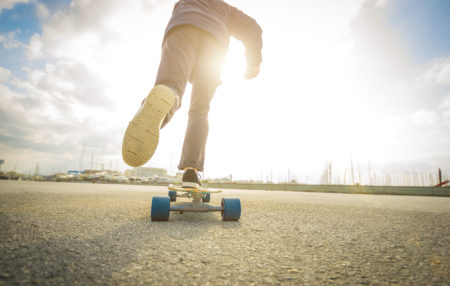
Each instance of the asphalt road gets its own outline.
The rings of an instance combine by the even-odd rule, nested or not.
[[[198,213],[170,214],[170,222],[150,222],[150,206],[152,195],[167,195],[167,188],[161,187],[95,184],[0,181],[0,285],[31,284],[59,285],[63,284],[84,285],[96,284],[115,285],[280,285],[355,284],[380,285],[448,285],[450,281],[450,198],[339,194],[230,190],[212,197],[212,204],[220,204],[220,197],[240,197],[244,211],[240,222],[222,222],[219,213]]]

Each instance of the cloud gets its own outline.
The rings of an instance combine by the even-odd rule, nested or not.
[[[65,160],[69,160],[71,168],[75,168],[77,157],[80,152],[82,143],[87,143],[87,150],[98,155],[103,144],[106,148],[106,158],[116,155],[120,145],[120,139],[110,134],[121,134],[121,126],[106,126],[101,119],[91,115],[78,116],[77,112],[83,112],[83,108],[79,106],[75,108],[72,104],[67,104],[64,99],[52,98],[52,94],[38,87],[40,82],[25,83],[15,79],[18,86],[22,86],[26,92],[21,93],[15,92],[0,83],[0,100],[2,104],[0,108],[0,141],[2,146],[0,154],[2,158],[7,158],[19,163],[21,168],[28,168],[37,161],[41,163],[44,172],[48,172],[50,167],[67,168]],[[21,156],[28,153],[34,160]],[[95,114],[96,108],[88,107]]]
[[[30,39],[29,43],[27,47],[27,54],[28,58],[33,60],[34,59],[41,58],[43,55],[43,45],[41,36],[38,34],[34,34]]]
[[[0,66],[0,83],[5,82],[10,78],[11,74],[11,72],[7,69]]]
[[[15,6],[14,5],[21,3],[27,3],[31,1],[29,0],[3,0],[1,1],[0,2],[0,13],[4,10],[11,9]]]
[[[449,94],[445,96],[442,102],[439,106],[438,109],[441,114],[441,121],[443,125],[443,129],[441,129],[447,132],[442,134],[443,136],[441,137],[449,138],[450,136],[450,92]]]
[[[425,71],[422,76],[424,82],[432,84],[441,85],[450,85],[450,57],[447,58],[434,60]]]
[[[364,67],[364,73],[366,78],[370,78],[376,74],[377,80],[385,82],[389,84],[392,82],[392,78],[398,79],[404,76],[410,76],[413,65],[407,44],[402,40],[402,36],[388,24],[387,16],[391,8],[388,3],[382,6],[377,5],[377,1],[366,1],[361,7],[358,14],[351,24],[351,28],[354,38],[354,47],[356,50],[355,59],[360,65]]]
[[[418,169],[419,161],[425,166],[434,166],[443,160],[436,160],[441,156],[450,156],[448,149],[450,145],[450,119],[448,113],[448,105],[450,93],[448,86],[450,79],[450,58],[434,59],[424,64],[417,64],[413,59],[411,46],[405,39],[405,35],[399,33],[391,24],[388,18],[395,1],[387,1],[381,5],[376,0],[364,2],[350,27],[353,34],[352,60],[349,64],[354,73],[355,80],[351,83],[355,90],[359,93],[358,97],[362,104],[368,107],[367,113],[369,117],[375,117],[372,126],[377,128],[377,135],[371,131],[364,135],[374,140],[384,138],[376,148],[383,148],[384,154],[396,154],[390,158],[382,158],[383,165],[400,165],[405,166],[409,164],[411,169]],[[450,167],[448,162],[441,166]]]
[[[39,56],[53,58],[71,58],[78,57],[89,54],[89,50],[96,50],[107,44],[114,33],[115,32],[104,25],[103,21],[113,13],[118,5],[113,1],[103,1],[76,1],[72,2],[68,9],[63,11],[58,12],[52,16],[48,23],[43,26],[42,37],[35,36],[31,43],[32,47],[31,50],[37,50],[42,52],[33,54],[36,58]],[[35,48],[36,46],[41,48]]]
[[[412,48],[409,42],[405,40],[405,35],[399,33],[391,24],[388,15],[395,6],[395,1],[387,1],[383,6],[377,5],[377,1],[373,0],[364,3],[351,25],[351,29],[353,33],[353,48],[352,55],[353,59],[350,63],[358,80],[355,84],[363,91],[362,96],[375,106],[394,112],[414,112],[421,108],[436,108],[441,103],[443,92],[441,86],[447,85],[450,81],[450,58],[438,59],[432,59],[429,63],[417,64],[413,59]]]
[[[105,87],[106,83],[99,77],[88,70],[85,66],[76,62],[60,61],[53,63],[47,63],[44,70],[32,70],[29,74],[29,81],[17,83],[17,86],[27,89],[31,94],[38,93],[44,93],[49,96],[48,100],[53,101],[63,101],[69,104],[75,101],[89,106],[102,104],[102,108],[108,108],[112,106],[112,101],[105,95]]]
[[[37,14],[40,19],[44,19],[48,17],[50,13],[46,6],[45,5],[41,3],[38,3],[36,4]]]
[[[246,84],[224,84],[218,91],[212,106],[210,139],[208,164],[221,173],[226,165],[231,172],[238,172],[232,158],[221,156],[224,142],[223,131],[235,125],[235,135],[246,140],[229,140],[230,149],[250,151],[238,155],[248,159],[240,174],[259,173],[259,168],[286,170],[286,166],[298,166],[306,172],[316,163],[322,169],[322,159],[327,160],[334,154],[348,158],[349,153],[365,161],[368,155],[379,157],[379,165],[403,162],[424,162],[433,168],[438,154],[448,156],[450,121],[450,93],[444,90],[448,77],[448,59],[438,60],[419,66],[412,62],[407,45],[385,19],[393,1],[353,1],[337,4],[332,1],[298,2],[287,0],[268,16],[267,8],[273,1],[248,2],[230,1],[256,17],[264,28],[265,46],[261,78]],[[0,157],[18,161],[22,168],[34,168],[35,162],[40,162],[41,170],[78,168],[82,145],[86,142],[85,163],[92,154],[97,158],[105,145],[105,161],[121,162],[120,147],[124,129],[153,83],[159,62],[162,36],[175,1],[128,1],[125,9],[121,0],[75,1],[55,9],[38,2],[36,11],[42,24],[42,33],[33,35],[25,45],[16,40],[17,33],[0,35],[0,43],[5,48],[21,50],[29,57],[22,67],[23,75],[14,74],[15,68],[0,68]],[[189,104],[185,105],[165,132],[172,135],[161,137],[161,144],[151,163],[166,165],[181,143]],[[246,121],[237,114],[248,114],[248,107],[253,105],[257,95],[259,107],[251,112],[253,121]],[[264,161],[257,154],[278,146]],[[278,119],[266,115],[274,110],[283,110]],[[265,129],[273,130],[272,138],[266,139]],[[233,118],[229,117],[229,109],[238,111]],[[248,130],[252,130],[253,137],[248,139]],[[289,84],[283,82],[295,82],[295,89]],[[341,138],[335,142],[329,138]]]
[[[376,0],[375,2],[375,6],[379,8],[381,8],[385,6],[386,6],[389,1],[390,0]]]
[[[0,43],[4,48],[8,50],[13,49],[26,47],[25,46],[23,43],[16,39],[16,31],[12,31],[4,35],[5,34],[0,34]]]
[[[37,35],[31,43],[31,50],[39,50],[41,53],[32,54],[36,57],[61,58],[73,58],[84,59],[88,54],[103,49],[110,44],[113,44],[124,36],[123,31],[129,29],[131,24],[135,23],[135,18],[144,24],[142,17],[148,16],[153,12],[154,8],[163,3],[167,5],[164,0],[149,0],[133,1],[128,3],[125,10],[122,1],[118,0],[74,1],[66,8],[58,11],[45,20],[42,30],[42,34],[39,38]],[[41,3],[38,10],[43,10],[45,15],[49,11]]]
[[[19,77],[6,68],[0,68],[0,122],[1,157],[16,160],[23,170],[35,164],[30,158],[40,161],[43,172],[51,171],[50,167],[63,168],[77,168],[82,145],[86,142],[86,154],[92,153],[97,157],[105,149],[105,159],[116,162],[120,156],[120,147],[124,129],[151,85],[153,76],[148,74],[148,63],[157,62],[164,28],[166,23],[161,17],[167,18],[170,14],[169,4],[164,1],[133,1],[124,10],[122,1],[74,1],[68,6],[61,6],[55,11],[38,2],[36,8],[42,27],[42,33],[33,35],[26,45],[15,39],[15,31],[0,36],[0,44],[6,49],[22,48],[28,59],[22,67],[24,74]],[[155,7],[163,3],[165,8],[155,14]]]

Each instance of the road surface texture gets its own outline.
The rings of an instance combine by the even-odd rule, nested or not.
[[[170,222],[150,222],[150,206],[152,196],[167,195],[167,187],[98,184],[0,181],[0,285],[42,284],[47,285],[103,285],[320,285],[324,284],[377,285],[448,285],[450,281],[450,198],[312,193],[263,191],[230,190],[212,196],[212,204],[220,204],[220,197],[240,197],[244,211],[239,222],[223,222],[219,213],[170,213]]]

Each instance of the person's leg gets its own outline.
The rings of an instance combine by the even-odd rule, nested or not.
[[[184,25],[174,28],[168,35],[163,45],[160,64],[155,82],[155,85],[163,85],[168,87],[174,91],[177,98],[177,104],[167,115],[162,124],[161,128],[163,128],[172,118],[176,110],[181,107],[181,103],[187,82],[190,77],[196,61],[200,32],[198,28],[192,26]]]
[[[160,128],[168,122],[173,115],[176,109],[180,107],[181,97],[185,88],[186,84],[194,65],[196,56],[198,31],[188,26],[182,26],[173,30],[167,37],[163,46],[161,61],[155,86],[143,102],[140,109],[129,124],[125,133],[122,146],[122,157],[127,164],[134,167],[140,166],[146,163],[153,155],[158,144]]]
[[[209,129],[208,116],[210,102],[220,81],[220,77],[223,65],[225,55],[225,51],[217,40],[204,31],[202,41],[196,64],[194,70],[192,80],[192,92],[188,123],[187,127],[182,151],[182,155],[178,167],[181,171],[187,168],[194,168],[199,171],[203,171],[204,165],[206,143]]]

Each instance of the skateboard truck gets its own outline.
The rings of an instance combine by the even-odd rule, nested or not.
[[[183,188],[172,185],[168,186],[169,192],[167,197],[153,197],[151,211],[151,221],[168,221],[170,211],[182,213],[185,212],[211,212],[220,211],[223,221],[235,221],[239,220],[241,213],[241,207],[240,200],[236,198],[222,198],[221,206],[214,206],[206,203],[210,201],[210,195],[213,193],[220,193],[220,190],[210,190],[202,188],[198,189],[194,188]],[[179,204],[170,206],[170,202],[175,202],[177,197],[183,197],[192,199],[192,202]]]

